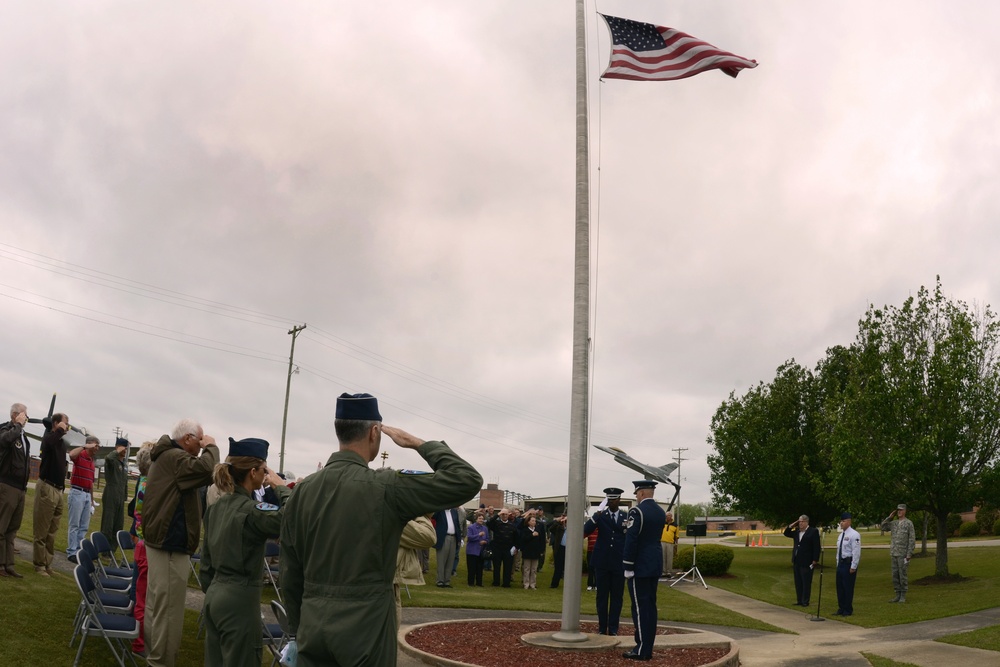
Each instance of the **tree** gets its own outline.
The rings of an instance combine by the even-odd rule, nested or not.
[[[822,384],[815,375],[792,360],[779,367],[774,380],[768,384],[760,383],[741,397],[731,394],[714,415],[708,440],[716,452],[708,457],[714,502],[761,520],[772,526],[784,526],[805,512],[818,524],[830,519],[837,513],[829,491],[829,456],[820,450],[817,432],[823,399]]]
[[[1000,448],[1000,322],[988,307],[975,311],[963,302],[944,298],[939,278],[933,294],[923,287],[900,307],[870,308],[859,324],[850,379],[843,392],[840,414],[829,422],[825,438],[833,455],[833,475],[838,487],[853,489],[853,507],[872,516],[886,515],[901,500],[932,513],[937,521],[936,575],[947,576],[947,514],[971,506],[983,498],[986,483],[994,484]]]

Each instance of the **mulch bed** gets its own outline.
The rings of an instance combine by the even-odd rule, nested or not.
[[[508,667],[512,665],[587,667],[621,666],[634,663],[622,657],[622,653],[633,648],[631,626],[622,626],[622,644],[614,649],[579,651],[528,646],[519,640],[522,635],[533,632],[558,631],[562,625],[559,621],[475,621],[433,624],[416,629],[405,636],[409,645],[431,654],[452,660],[482,667]],[[724,648],[654,648],[652,660],[644,664],[668,667],[696,667],[716,661],[728,654]],[[582,632],[597,633],[597,624],[585,622],[580,624]],[[663,635],[679,632],[666,628],[659,628],[657,634]]]

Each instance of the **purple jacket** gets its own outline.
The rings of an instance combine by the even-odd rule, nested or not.
[[[467,529],[467,540],[466,549],[467,555],[480,556],[484,547],[488,546],[489,540],[489,531],[485,525],[480,525],[477,523],[470,523]],[[480,544],[481,539],[487,541],[486,545]]]

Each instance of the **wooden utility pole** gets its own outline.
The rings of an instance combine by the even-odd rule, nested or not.
[[[286,430],[291,378],[293,373],[293,365],[295,341],[299,333],[308,326],[304,323],[303,325],[293,327],[288,333],[292,338],[286,384],[286,392],[285,396],[281,436],[279,463],[279,472],[284,472],[285,444]]]

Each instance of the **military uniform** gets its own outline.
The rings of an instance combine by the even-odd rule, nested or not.
[[[205,667],[260,667],[263,649],[260,608],[262,583],[262,572],[266,540],[279,536],[283,511],[276,505],[256,502],[244,487],[237,485],[232,493],[223,496],[207,510],[204,519],[205,533],[199,577],[202,589],[206,592],[204,606],[206,627]],[[275,491],[283,501],[291,493],[284,487],[274,487]]]
[[[908,563],[915,550],[915,529],[911,519],[903,518],[894,521],[887,519],[881,526],[882,531],[887,531],[891,532],[890,551],[891,568],[895,598],[890,602],[905,602],[905,596],[908,591]]]
[[[616,511],[606,510],[598,512],[584,524],[584,535],[590,535],[594,530],[598,531],[593,553],[589,562],[594,571],[597,589],[596,599],[599,634],[617,635],[625,583],[623,559],[626,523],[626,513],[620,509]]]
[[[104,462],[105,489],[102,495],[101,503],[103,507],[101,530],[111,545],[117,545],[117,532],[123,529],[124,515],[124,507],[127,497],[127,489],[128,475],[124,460],[126,450],[121,454],[116,452],[107,456]]]
[[[628,512],[623,559],[625,571],[634,573],[628,580],[636,647],[625,656],[645,661],[651,659],[655,637],[658,612],[656,602],[658,580],[662,573],[662,550],[660,546],[660,538],[666,522],[666,514],[653,498],[645,498]],[[655,487],[655,482],[635,482],[637,489]]]
[[[431,467],[433,474],[376,473],[359,454],[348,450],[332,453],[324,469],[297,484],[286,505],[281,534],[281,575],[290,629],[297,639],[298,667],[325,666],[395,667],[397,651],[396,622],[393,585],[400,535],[407,522],[417,516],[463,504],[481,490],[482,476],[443,442],[428,441],[415,450]]]

